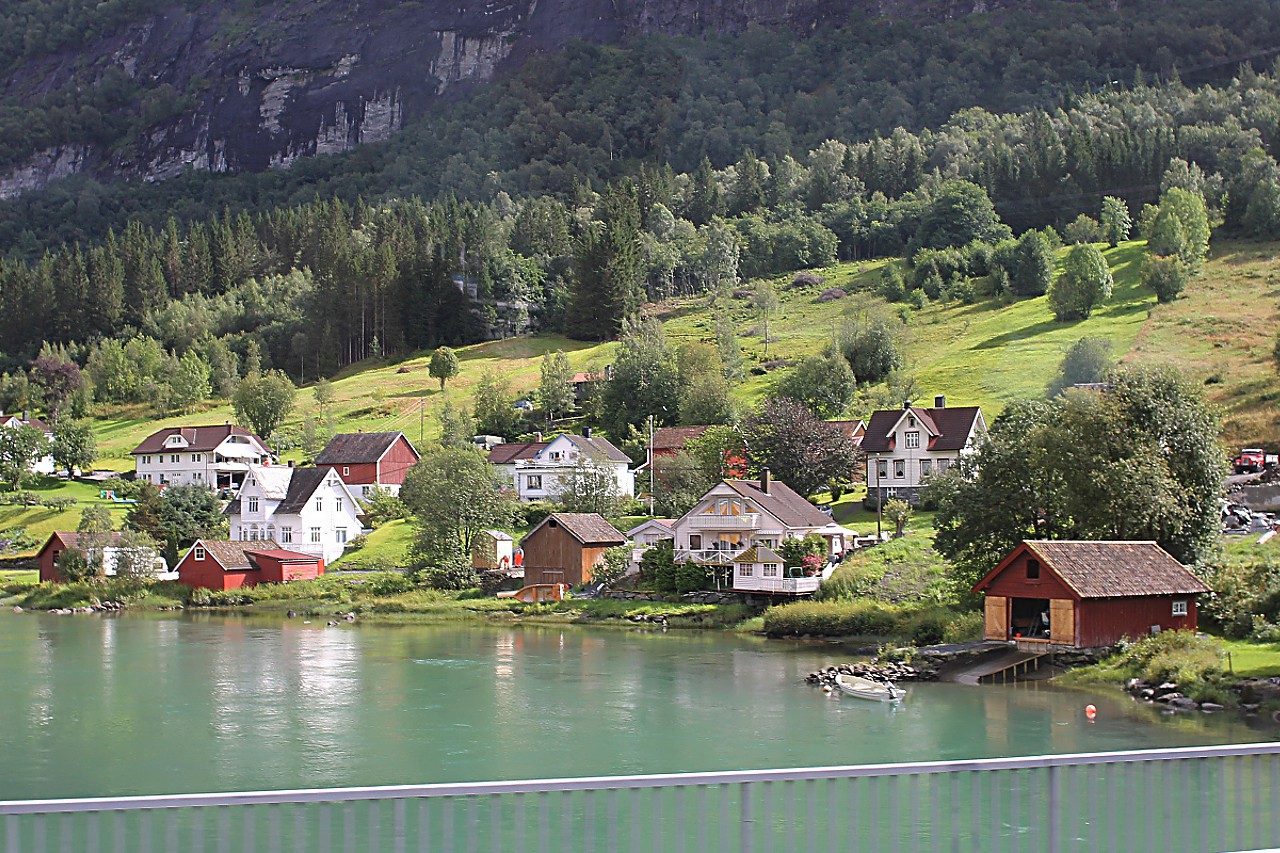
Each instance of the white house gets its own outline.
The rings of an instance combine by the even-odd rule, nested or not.
[[[636,570],[645,552],[660,542],[673,540],[674,536],[673,525],[674,519],[655,518],[644,522],[628,531],[624,535],[632,544],[632,570]]]
[[[31,464],[29,470],[33,473],[51,476],[55,474],[55,464],[52,454],[53,433],[51,428],[41,420],[29,417],[25,413],[21,416],[0,414],[0,427],[15,428],[22,426],[31,426],[41,431],[50,445],[50,451]]]
[[[835,523],[824,513],[781,481],[773,480],[766,468],[759,480],[726,480],[711,488],[692,509],[672,524],[676,560],[689,560],[726,569],[734,564],[735,558],[753,549],[752,560],[766,549],[778,549],[786,539],[801,539],[813,532],[827,540],[827,575],[853,543],[854,532]],[[792,577],[788,567],[780,566],[777,575],[758,572],[749,574],[734,570],[733,589],[742,591],[787,594],[805,594],[816,590],[822,577]]]
[[[167,428],[152,434],[133,450],[136,478],[160,485],[201,485],[211,489],[237,488],[242,484],[250,467],[270,462],[272,452],[262,439],[251,432],[228,423],[223,425]]]
[[[327,565],[341,556],[347,542],[361,534],[363,526],[358,514],[360,509],[355,495],[334,469],[254,465],[249,468],[242,487],[225,511],[229,518],[231,541],[273,540],[286,549],[322,557]]]
[[[945,397],[938,395],[933,408],[922,408],[906,403],[902,409],[876,411],[868,421],[861,445],[866,455],[868,494],[868,502],[898,498],[917,504],[924,485],[933,473],[943,473],[963,455],[971,453],[986,435],[987,427],[980,407],[946,408]]]
[[[497,446],[489,453],[489,461],[510,478],[520,500],[554,499],[560,488],[562,478],[573,473],[582,462],[586,461],[600,468],[612,477],[621,496],[631,497],[635,494],[634,474],[630,469],[631,460],[606,439],[593,437],[589,428],[584,435],[563,434],[548,442],[510,443]]]

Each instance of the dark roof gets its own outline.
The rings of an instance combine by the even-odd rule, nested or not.
[[[306,503],[320,486],[332,468],[328,467],[315,467],[313,468],[294,468],[289,484],[288,492],[275,511],[278,514],[295,514],[299,512],[305,507]]]
[[[633,460],[606,439],[598,437],[589,437],[573,434],[564,434],[564,437],[589,456],[598,459],[602,459],[612,462],[622,462],[630,464]]]
[[[760,507],[791,527],[822,527],[832,523],[832,519],[784,483],[775,479],[770,479],[768,494],[761,490],[759,481],[749,480],[727,480],[723,482],[745,497],[757,503]]]
[[[1033,553],[1081,599],[1185,594],[1190,595],[1212,591],[1208,587],[1153,541],[1052,541],[1025,541],[975,586],[975,590],[982,589],[1011,563],[1024,549]]]
[[[120,542],[121,532],[114,531],[104,534],[87,534],[71,531],[54,531],[39,552],[43,554],[55,537],[59,538],[67,548],[82,549],[79,543],[82,536],[108,536],[108,545],[114,546]]]
[[[511,442],[498,445],[489,451],[488,461],[493,464],[503,464],[525,459],[531,459],[541,450],[548,446],[549,442]]]
[[[209,556],[218,562],[225,571],[248,571],[258,569],[246,556],[247,551],[266,552],[277,550],[281,547],[273,539],[246,541],[212,540],[200,539],[192,547],[192,551],[196,547],[203,547]]]
[[[265,557],[271,559],[288,562],[295,561],[303,561],[312,562],[322,559],[318,556],[279,548],[271,549],[256,549],[243,551],[249,557]],[[246,544],[255,544],[251,542]]]
[[[766,546],[755,546],[734,557],[731,562],[738,563],[747,563],[768,562],[785,563],[784,558]]]
[[[684,448],[687,442],[704,434],[711,427],[707,425],[695,425],[693,426],[669,427],[661,427],[655,431],[652,444],[654,451],[665,450],[678,451]]]
[[[0,418],[7,420],[11,418],[24,425],[28,425],[36,428],[47,434],[52,433],[52,428],[40,419],[26,416],[10,415],[6,415],[0,414]]]
[[[315,465],[343,465],[376,463],[395,443],[398,439],[403,438],[417,457],[417,452],[400,431],[373,433],[339,434],[334,436],[315,459]]]
[[[263,447],[267,447],[266,442],[252,432],[231,424],[189,427],[174,427],[163,429],[152,434],[133,450],[131,454],[158,453],[176,450],[165,446],[165,441],[172,435],[180,433],[188,442],[188,446],[180,448],[181,452],[206,452],[214,450],[231,435],[249,436],[259,442]]]
[[[598,513],[553,513],[523,538],[522,543],[543,527],[554,521],[584,545],[622,545],[627,541],[624,535]]]
[[[963,448],[981,412],[980,407],[960,407],[928,408],[912,407],[910,411],[930,434],[927,450],[954,451]],[[869,453],[887,452],[893,449],[890,433],[903,416],[905,409],[875,411],[867,423],[866,431],[860,446]]]

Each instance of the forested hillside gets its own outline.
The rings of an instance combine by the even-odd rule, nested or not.
[[[456,9],[370,0],[356,17],[345,2],[181,5],[154,0],[89,4],[68,0],[23,0],[4,13],[7,71],[0,97],[0,198],[15,197],[65,175],[82,177],[0,211],[0,251],[35,255],[52,242],[100,240],[108,227],[138,216],[155,229],[171,214],[182,223],[220,213],[223,206],[256,212],[322,197],[377,199],[448,194],[488,201],[497,193],[569,195],[577,181],[600,185],[635,173],[641,163],[691,172],[705,155],[719,169],[739,159],[747,146],[764,158],[799,157],[828,138],[853,141],[940,126],[953,114],[975,105],[996,113],[1071,103],[1075,94],[1180,74],[1189,85],[1226,81],[1244,61],[1266,68],[1279,42],[1280,6],[1265,0],[994,2],[971,4],[925,0],[742,4],[739,18],[724,4],[689,2],[597,3],[566,11],[551,3],[537,4],[542,24],[515,3],[491,14],[462,3]],[[201,180],[210,174],[268,170],[272,173],[233,182]],[[404,127],[391,143],[366,144],[349,157],[306,158],[386,138]],[[166,181],[163,187],[112,184],[117,176]]]

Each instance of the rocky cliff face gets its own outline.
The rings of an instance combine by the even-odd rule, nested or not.
[[[44,94],[116,67],[147,86],[165,84],[195,97],[195,108],[153,125],[125,151],[105,150],[83,141],[36,153],[28,162],[0,176],[0,198],[11,197],[81,172],[160,180],[189,170],[250,171],[287,167],[301,157],[341,152],[365,142],[386,139],[438,97],[491,78],[507,65],[574,40],[610,43],[632,33],[700,34],[739,31],[751,24],[808,27],[845,21],[851,14],[956,16],[1024,0],[455,0],[454,4],[437,0],[274,0],[251,12],[232,0],[209,0],[196,7],[175,3],[169,10],[102,38],[88,51],[48,57],[25,66],[0,87],[3,96],[32,104]]]

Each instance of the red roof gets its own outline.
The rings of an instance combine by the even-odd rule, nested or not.
[[[504,464],[526,459],[531,459],[540,451],[548,446],[550,442],[513,442],[497,445],[489,452],[488,461],[493,464]]]
[[[981,413],[980,407],[929,408],[912,407],[908,409],[880,410],[875,412],[867,423],[861,446],[868,453],[887,452],[893,449],[892,431],[908,410],[929,434],[927,449],[939,451],[955,451],[963,449]]]
[[[282,549],[272,549],[270,550],[247,550],[243,553],[250,557],[265,557],[271,559],[288,562],[297,561],[313,562],[322,559],[318,556]]]
[[[689,440],[699,437],[705,433],[710,427],[709,425],[694,425],[696,426],[662,427],[655,431],[653,439],[653,450],[658,451],[678,451],[683,449]]]
[[[133,455],[141,454],[171,452],[206,452],[213,451],[229,437],[235,435],[251,437],[263,447],[267,447],[266,442],[250,431],[231,424],[189,427],[170,427],[153,433],[132,451]],[[188,444],[180,448],[166,447],[165,443],[169,437],[176,434],[181,434]]]

